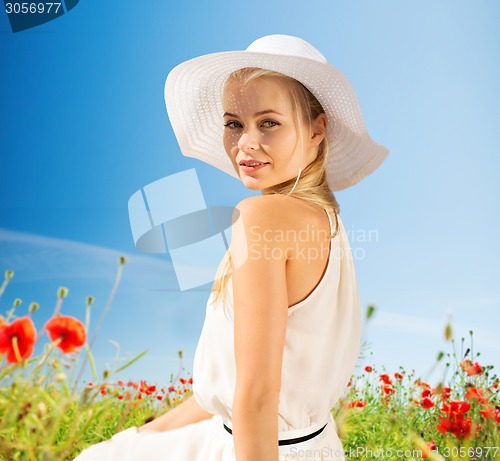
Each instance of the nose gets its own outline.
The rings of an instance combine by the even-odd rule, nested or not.
[[[241,136],[238,141],[238,149],[241,151],[246,152],[258,149],[259,143],[258,138],[258,134],[253,130],[245,130]]]

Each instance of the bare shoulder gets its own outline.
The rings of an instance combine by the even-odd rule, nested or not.
[[[244,199],[238,203],[234,210],[232,220],[232,233],[230,251],[235,267],[239,267],[250,259],[254,262],[258,259],[262,263],[266,262],[270,264],[273,262],[278,264],[286,262],[290,256],[290,245],[287,237],[291,233],[286,231],[295,227],[294,223],[297,219],[297,200],[285,196],[281,196],[277,195],[252,196]],[[267,256],[272,254],[274,258],[262,257],[263,252]]]
[[[275,230],[284,229],[288,229],[296,226],[301,211],[305,211],[304,204],[302,200],[277,194],[272,195],[253,196],[244,199],[236,205],[233,215],[233,222],[241,218],[245,227],[254,225],[258,225],[262,226],[262,230],[271,229]]]
[[[324,210],[320,207],[296,198],[275,194],[276,195],[253,196],[244,199],[237,204],[233,213],[232,235],[230,251],[237,268],[252,256],[273,255],[273,259],[283,262],[295,258],[295,254],[310,245],[317,246],[319,241],[327,231],[320,231],[325,225]],[[310,235],[315,232],[319,235]]]

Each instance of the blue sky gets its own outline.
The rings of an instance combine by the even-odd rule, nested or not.
[[[389,157],[377,171],[354,187],[336,193],[355,257],[362,305],[375,304],[378,310],[367,332],[373,355],[368,360],[394,371],[401,365],[425,375],[439,350],[449,351],[442,334],[448,313],[452,313],[456,338],[475,332],[474,349],[481,351],[481,362],[500,366],[500,348],[497,329],[500,319],[498,218],[499,169],[500,37],[497,30],[500,6],[496,1],[320,1],[310,3],[283,1],[238,4],[223,2],[123,2],[117,3],[82,0],[73,10],[55,20],[29,30],[12,33],[5,12],[0,14],[0,270],[13,269],[16,274],[0,302],[0,312],[6,311],[16,297],[24,299],[17,315],[24,315],[31,300],[39,302],[42,308],[32,316],[39,327],[52,313],[59,285],[70,289],[62,311],[83,319],[86,295],[94,295],[93,320],[102,312],[114,279],[119,254],[129,257],[114,303],[102,329],[94,351],[100,369],[112,361],[116,350],[108,340],[120,342],[122,354],[132,356],[147,348],[150,352],[121,377],[164,382],[178,369],[177,350],[184,349],[186,374],[192,370],[192,359],[204,317],[208,290],[179,291],[170,258],[141,253],[134,246],[128,216],[127,200],[143,186],[173,173],[196,168],[207,205],[232,205],[254,193],[220,171],[180,154],[164,105],[163,86],[168,72],[182,61],[205,53],[246,48],[255,38],[274,33],[297,35],[311,42],[350,80],[358,95],[368,130],[373,138],[390,149]],[[372,230],[369,242],[361,237]]]

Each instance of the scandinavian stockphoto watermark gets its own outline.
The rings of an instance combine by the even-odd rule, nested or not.
[[[11,28],[14,33],[30,29],[53,20],[62,16],[74,8],[80,0],[41,1],[32,0],[27,2],[23,1],[10,1],[4,0],[5,10],[8,17]]]
[[[384,460],[397,458],[402,460],[411,459],[421,459],[423,454],[422,450],[414,449],[386,449],[382,448],[378,449],[371,449],[364,447],[356,447],[342,450],[338,449],[334,449],[327,447],[323,447],[320,449],[300,449],[297,447],[292,447],[290,450],[290,456],[293,460],[294,457],[312,459],[325,459],[340,460],[353,458],[374,459]]]
[[[418,449],[402,449],[380,448],[372,449],[365,447],[359,446],[341,450],[324,447],[320,449],[302,449],[295,447],[290,447],[290,457],[314,459],[344,459],[355,458],[383,460],[396,458],[401,460],[414,459],[412,460],[424,459],[424,454],[422,450]],[[499,452],[500,448],[496,446],[476,447],[453,447],[445,446],[440,449],[438,448],[426,451],[425,458],[429,458],[432,456],[459,459],[483,459],[491,455],[492,459],[496,459]]]
[[[285,259],[292,260],[301,260],[309,264],[313,261],[327,258],[329,253],[328,232],[317,228],[311,224],[307,224],[304,228],[299,230],[293,229],[265,229],[260,226],[251,226],[247,237],[248,245],[248,259],[253,260],[263,259],[266,260],[281,260]],[[343,256],[338,252],[339,248],[332,248],[335,257]]]
[[[148,253],[162,254],[170,256],[180,290],[183,291],[203,286],[214,281],[217,269],[229,246],[231,239],[233,207],[225,206],[207,206],[195,169],[193,168],[164,177],[145,186],[133,194],[128,201],[129,220],[135,245],[138,250]]]
[[[369,228],[370,229],[356,228],[353,224],[346,229],[346,234],[350,243],[352,255],[355,260],[361,260],[365,259],[366,255],[366,246],[370,244],[379,242],[379,232],[377,229]]]
[[[302,260],[309,264],[315,260],[325,260],[331,251],[333,258],[339,259],[350,255],[345,253],[349,250],[355,260],[363,260],[366,256],[366,245],[379,241],[379,232],[375,229],[357,229],[353,226],[345,231],[349,244],[349,249],[344,249],[334,243],[330,251],[329,240],[329,232],[318,228],[311,224],[307,224],[304,228],[299,230],[291,229],[281,230],[263,229],[258,226],[251,226],[249,234],[249,251],[248,258],[253,259],[271,259],[278,260],[284,258]],[[283,246],[277,245],[282,242]]]
[[[289,229],[283,230],[263,229],[256,226],[248,230],[244,228],[242,221],[234,207],[226,206],[208,206],[194,168],[167,176],[143,187],[131,196],[128,203],[129,219],[135,247],[142,252],[169,255],[175,272],[179,287],[181,291],[204,286],[214,281],[218,267],[228,250],[233,234],[244,240],[235,243],[231,252],[233,267],[237,268],[248,259],[299,259],[310,263],[319,259],[325,262],[331,249],[332,258],[343,258],[346,246],[341,246],[338,238],[330,241],[329,232],[309,223],[299,230]],[[367,231],[352,227],[346,231],[353,259],[365,259],[366,253],[365,244],[378,241],[378,231],[371,229]]]

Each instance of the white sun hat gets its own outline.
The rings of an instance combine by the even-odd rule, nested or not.
[[[387,156],[388,150],[371,139],[366,130],[361,111],[355,92],[345,76],[337,69],[328,63],[325,57],[314,47],[303,39],[286,35],[268,35],[254,41],[246,50],[221,52],[201,56],[184,62],[175,67],[167,76],[164,95],[169,118],[183,155],[199,159],[235,177],[239,177],[223,147],[223,118],[222,95],[225,81],[232,72],[245,67],[256,67],[278,72],[298,80],[313,94],[322,105],[328,120],[327,135],[330,147],[327,153],[326,168],[328,183],[332,191],[342,190],[357,183],[377,169]]]

